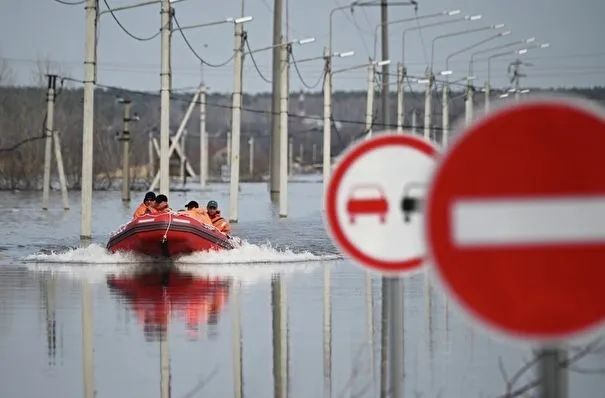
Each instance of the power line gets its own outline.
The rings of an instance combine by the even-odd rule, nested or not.
[[[225,66],[231,62],[235,56],[235,52],[231,57],[225,61],[221,63],[217,64],[213,64],[206,61],[198,54],[190,43],[188,39],[184,33],[174,13],[172,17],[177,27],[179,32],[185,43],[189,49],[193,54],[201,63],[210,67],[217,68]]]
[[[246,35],[244,39],[245,44],[251,59],[253,63],[253,65],[256,71],[261,78],[263,80],[267,83],[271,84],[272,82],[271,80],[266,78],[262,73],[259,68],[253,55],[253,51],[251,50],[249,42]]]
[[[293,52],[290,53],[292,59],[292,63],[294,66],[297,75],[302,84],[308,89],[312,90],[316,88],[323,80],[325,77],[325,71],[322,73],[317,81],[314,85],[310,85],[306,83],[301,74]]]
[[[108,0],[103,0],[104,3],[111,15],[114,20],[118,25],[127,35],[136,40],[141,42],[145,41],[149,41],[153,39],[154,39],[160,35],[161,31],[159,31],[153,35],[148,37],[140,37],[133,34],[125,28],[125,27],[119,20],[114,13],[113,9],[110,6],[107,1]],[[59,0],[54,0],[57,1]]]
[[[86,3],[87,0],[83,0],[72,2],[67,1],[63,0],[53,0],[56,2],[64,5],[68,5],[72,6],[77,5],[81,5],[85,3]]]

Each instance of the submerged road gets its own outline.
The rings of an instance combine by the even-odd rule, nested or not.
[[[341,256],[328,238],[321,218],[322,184],[310,182],[290,183],[290,218],[279,220],[277,207],[269,203],[266,184],[242,184],[239,223],[234,225],[234,233],[248,242],[240,250],[208,256],[196,255],[181,259],[170,272],[149,271],[149,265],[138,264],[129,256],[107,254],[103,248],[109,233],[128,219],[143,193],[134,193],[131,205],[123,206],[119,192],[99,192],[94,195],[93,245],[79,249],[79,207],[63,213],[58,193],[51,193],[51,211],[40,211],[40,193],[0,192],[0,216],[4,222],[0,234],[0,397],[14,398],[47,397],[76,398],[94,391],[97,397],[379,397],[381,278],[368,273]],[[510,378],[530,355],[530,350],[497,340],[465,318],[434,284],[428,284],[423,274],[404,281],[405,327],[404,397],[498,397],[506,391],[502,367]],[[219,184],[202,193],[191,184],[191,191],[171,193],[172,208],[181,208],[188,200],[217,200],[222,208],[228,208],[228,184]],[[602,398],[605,385],[603,374],[571,374],[570,397]],[[585,369],[603,366],[603,353],[588,356],[578,365]],[[521,386],[531,380],[531,370],[515,384]],[[75,192],[71,194],[73,204],[81,203]]]

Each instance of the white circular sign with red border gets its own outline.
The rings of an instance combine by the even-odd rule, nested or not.
[[[419,270],[424,263],[425,253],[422,206],[428,182],[435,166],[438,149],[423,139],[407,134],[383,133],[362,141],[347,151],[336,166],[328,184],[325,199],[328,231],[340,249],[363,266],[384,273],[402,273]]]

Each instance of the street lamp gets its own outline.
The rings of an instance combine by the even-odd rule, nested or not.
[[[252,21],[254,17],[250,16],[247,16],[238,18],[229,17],[221,20],[204,23],[180,27],[181,28],[173,28],[172,31],[182,31],[197,28],[206,27],[225,24],[227,23],[240,24]],[[183,0],[178,0],[181,1]]]
[[[485,94],[485,112],[488,112],[490,108],[490,102],[491,80],[491,62],[493,59],[511,55],[523,55],[527,54],[529,50],[534,49],[542,49],[551,47],[549,43],[543,43],[541,44],[535,44],[521,49],[503,52],[491,55],[487,59],[487,78]]]
[[[378,29],[385,25],[388,25],[402,23],[421,20],[426,19],[439,17],[444,16],[454,16],[459,14],[462,12],[459,10],[446,11],[448,10],[440,12],[426,15],[418,16],[411,18],[402,19],[391,21],[384,23],[377,24],[374,31],[374,40],[373,44],[374,48],[373,55],[374,53],[374,59],[378,58],[376,54],[377,47]]]
[[[445,25],[459,22],[468,21],[476,21],[482,19],[482,15],[468,15],[463,17],[443,21],[429,24],[422,25],[409,28],[402,31],[402,63],[405,64],[405,37],[406,33],[415,30]]]
[[[332,72],[331,68],[332,62],[332,58],[342,58],[355,55],[353,51],[338,53],[339,52],[331,53],[327,47],[325,47],[323,56],[324,60],[324,72],[323,93],[324,97],[323,110],[323,160],[322,158],[323,187],[324,195],[327,191],[327,185],[331,170],[331,126],[332,104],[331,78]]]
[[[432,89],[434,77],[433,72],[434,57],[435,45],[438,40],[446,38],[484,31],[503,28],[505,24],[499,24],[495,25],[490,25],[478,28],[467,29],[465,30],[439,35],[432,39],[430,65],[427,72],[429,81],[426,87],[424,123],[424,136],[426,139],[430,139],[430,132],[432,116]]]
[[[94,131],[94,87],[97,80],[97,55],[98,33],[100,16],[109,13],[113,14],[119,11],[155,4],[162,4],[162,10],[168,2],[168,7],[184,0],[154,0],[113,8],[108,8],[102,11],[98,10],[98,2],[94,0],[86,0],[85,33],[84,80],[83,109],[82,142],[81,204],[81,229],[80,238],[85,239],[90,239],[92,235],[92,201],[93,183]],[[161,34],[162,30],[148,39],[149,41]]]
[[[290,46],[294,44],[303,45],[315,42],[316,39],[313,37],[308,37],[310,38],[306,38],[294,40],[284,43],[281,43],[257,49],[253,49],[249,51],[245,52],[245,54],[251,54],[268,50],[272,49],[277,47]]]
[[[468,75],[473,75],[474,58],[478,55],[486,53],[519,45],[523,45],[532,43],[537,39],[534,37],[530,37],[530,38],[507,43],[502,45],[493,47],[486,49],[481,50],[471,53],[469,62]]]
[[[504,36],[510,35],[511,31],[504,31],[491,36],[466,47],[451,54],[446,57],[445,70],[441,72],[441,75],[446,76],[446,82],[443,86],[442,128],[442,146],[446,147],[449,136],[449,101],[448,97],[449,89],[447,79],[454,72],[449,69],[449,62],[452,57],[477,47],[486,43]],[[469,74],[467,81],[467,94],[465,103],[466,123],[468,124],[472,120],[473,106],[473,96],[471,80],[470,78],[471,74]]]

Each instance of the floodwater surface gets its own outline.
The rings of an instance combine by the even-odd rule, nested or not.
[[[134,256],[107,253],[104,249],[109,233],[127,221],[144,194],[134,192],[131,204],[123,205],[119,192],[94,192],[93,242],[84,246],[80,241],[80,193],[70,192],[71,210],[61,210],[60,193],[51,193],[51,211],[41,211],[41,193],[0,192],[0,215],[3,227],[0,231],[0,398],[145,397],[381,397],[381,278],[366,272],[341,255],[327,236],[322,218],[322,184],[310,181],[289,184],[289,218],[279,219],[276,206],[270,202],[266,184],[241,184],[240,219],[232,231],[246,243],[231,252],[191,255],[177,260],[173,265],[142,263]],[[462,315],[425,273],[404,280],[404,396],[456,398],[500,397],[535,380],[534,367],[518,372],[531,357],[531,349],[494,337]],[[569,375],[570,397],[605,398],[605,351],[602,347],[582,356]],[[189,200],[204,202],[215,198],[228,214],[228,185],[216,184],[202,191],[192,183],[189,191],[170,193],[172,208],[179,209]]]

